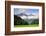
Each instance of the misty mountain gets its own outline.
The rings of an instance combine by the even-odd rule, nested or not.
[[[16,15],[14,15],[14,25],[24,25],[35,24],[39,24],[39,19],[29,19],[31,20],[27,19],[23,19]]]
[[[23,19],[38,19],[39,18],[39,14],[32,13],[28,15],[29,14],[21,13],[16,16],[18,16],[22,18]]]

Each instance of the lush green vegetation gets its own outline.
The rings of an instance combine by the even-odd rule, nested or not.
[[[15,15],[14,15],[14,24],[16,27],[31,27],[31,26],[34,26],[35,27],[35,26],[38,26],[39,23],[39,19],[24,20],[19,17]],[[32,20],[33,20],[33,21]],[[32,21],[32,22],[31,21]]]
[[[33,24],[34,26],[34,24],[38,25],[39,23],[39,19],[34,19],[32,23],[31,22],[31,26]]]
[[[19,17],[15,15],[14,18],[15,18],[14,21],[14,25],[28,25],[28,23],[27,22],[23,20]]]

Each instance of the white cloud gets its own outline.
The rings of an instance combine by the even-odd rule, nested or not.
[[[26,11],[25,9],[19,9],[19,13],[22,13]]]

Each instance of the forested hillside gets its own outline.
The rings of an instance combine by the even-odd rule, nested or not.
[[[28,25],[28,23],[19,17],[15,15],[14,16],[14,25]]]
[[[22,19],[16,15],[14,15],[14,25],[27,25],[31,24],[29,25],[34,24],[39,24],[39,19],[34,19],[28,20]]]

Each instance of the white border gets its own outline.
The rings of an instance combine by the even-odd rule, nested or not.
[[[32,30],[42,30],[42,7],[40,6],[24,6],[20,5],[22,6],[18,5],[11,5],[11,31],[21,31]],[[16,28],[18,27],[14,28],[14,8],[27,8],[31,9],[29,8],[34,9],[39,9],[39,27],[27,27],[21,28],[20,27]]]

